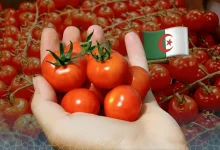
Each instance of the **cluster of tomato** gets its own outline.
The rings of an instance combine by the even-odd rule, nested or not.
[[[42,74],[54,89],[55,91],[65,93],[60,103],[65,110],[70,113],[81,112],[104,115],[108,117],[129,121],[135,121],[138,117],[142,106],[142,102],[150,88],[150,75],[146,70],[138,66],[130,66],[128,60],[121,54],[111,49],[111,45],[107,41],[107,49],[99,43],[95,46],[91,46],[91,38],[93,34],[92,32],[88,37],[85,43],[75,42],[64,48],[61,43],[60,51],[51,51],[45,58],[42,63]]]
[[[10,8],[1,10],[0,15],[0,81],[0,113],[6,121],[0,122],[0,127],[6,128],[5,122],[15,129],[23,127],[28,128],[37,127],[36,123],[21,125],[28,122],[27,119],[34,121],[34,117],[30,116],[31,112],[30,105],[34,89],[32,85],[32,77],[33,75],[42,73],[61,96],[61,104],[67,111],[71,112],[81,110],[96,114],[105,109],[105,116],[127,120],[135,120],[140,110],[141,103],[149,85],[145,84],[148,79],[146,72],[142,69],[137,67],[129,67],[127,61],[122,57],[127,55],[125,47],[124,37],[126,33],[133,31],[137,33],[142,41],[142,31],[155,31],[171,27],[185,25],[189,30],[189,38],[190,56],[180,56],[164,60],[160,60],[155,64],[149,64],[150,76],[150,85],[156,99],[162,108],[169,113],[181,124],[187,124],[193,121],[197,122],[203,126],[207,125],[211,117],[206,117],[198,113],[204,110],[212,112],[219,110],[220,84],[220,79],[219,75],[220,67],[220,47],[214,33],[218,25],[219,19],[214,12],[203,12],[199,10],[188,10],[184,5],[184,0],[125,0],[121,1],[89,0],[39,0],[33,3],[27,2],[22,3],[17,10]],[[82,42],[87,41],[87,28],[94,24],[100,25],[104,30],[106,38],[110,43],[112,49],[109,54],[117,58],[114,63],[120,64],[125,66],[116,66],[115,70],[125,72],[129,74],[133,72],[133,76],[137,76],[137,80],[142,77],[144,81],[136,80],[132,82],[138,82],[138,86],[132,83],[130,76],[123,75],[123,78],[127,77],[127,83],[118,76],[114,75],[114,79],[104,75],[97,73],[94,68],[100,66],[101,56],[84,54],[82,58],[75,58],[82,67],[77,71],[79,78],[71,78],[72,81],[67,83],[62,80],[61,87],[56,87],[56,84],[51,81],[49,75],[52,72],[46,72],[41,68],[40,57],[40,40],[43,27],[52,27],[57,31],[61,40],[64,29],[69,26],[77,26],[81,31],[81,36]],[[132,114],[134,118],[123,116],[115,116],[123,113],[116,114],[119,110],[122,103],[112,102],[111,97],[125,92],[132,94],[137,103],[129,102],[125,103],[126,107],[133,107],[132,110],[138,110]],[[81,89],[83,93],[87,93],[91,99],[87,99],[92,106],[89,109],[85,104],[85,108],[79,107],[78,100],[70,105],[69,97],[77,93],[81,93]],[[80,43],[73,43],[74,51],[81,52]],[[63,65],[58,58],[56,65]],[[69,46],[63,50],[68,52],[71,46]],[[184,125],[184,130],[192,128]],[[121,84],[129,85],[125,87],[120,87]],[[141,98],[136,95],[134,91],[138,92]],[[76,94],[83,97],[87,94]],[[50,56],[51,62],[56,60]],[[45,68],[52,64],[46,63]],[[116,67],[126,67],[121,70]],[[69,83],[76,83],[70,86]],[[113,108],[117,103],[118,107]],[[104,83],[108,81],[111,84]],[[68,107],[72,105],[77,107]],[[119,72],[111,72],[116,74]],[[107,62],[111,60],[104,60]]]

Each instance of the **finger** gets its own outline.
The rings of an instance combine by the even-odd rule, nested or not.
[[[59,38],[57,32],[52,28],[45,28],[42,33],[41,40],[40,53],[41,51],[41,62],[43,62],[43,60],[45,57],[49,52],[45,50],[50,50],[54,51],[55,50],[59,50],[59,41],[60,43]]]
[[[148,66],[146,57],[144,49],[140,40],[137,34],[133,32],[128,32],[130,33],[127,33],[125,37],[125,41],[128,57],[129,60],[132,66],[139,66],[147,70],[148,72]]]
[[[91,39],[92,41],[92,45],[96,45],[98,40],[99,43],[105,42],[105,38],[103,29],[99,26],[97,25],[93,25],[89,27],[87,31],[87,35],[91,34],[94,30],[94,32],[93,35]]]
[[[72,26],[67,27],[64,31],[62,43],[66,46],[70,44],[70,40],[72,42],[80,42],[81,40],[80,34],[80,30],[76,27]]]
[[[56,94],[52,87],[50,85],[43,77],[39,76],[33,79],[33,85],[34,83],[35,92],[32,101],[31,105],[32,111],[37,121],[43,130],[44,131],[48,132],[50,130],[51,124],[49,123],[55,122],[62,117],[67,114],[63,108],[58,104],[57,103]]]

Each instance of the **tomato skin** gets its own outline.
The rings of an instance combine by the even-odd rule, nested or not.
[[[188,31],[189,41],[189,47],[192,48],[196,46],[198,41],[198,38],[196,33],[191,31]]]
[[[10,37],[14,39],[14,40],[18,40],[19,38],[20,31],[19,31],[18,27],[11,25],[10,26],[6,26],[5,29],[4,37]]]
[[[23,64],[22,65],[22,70],[25,74],[30,75],[37,74],[41,74],[41,70],[40,65],[41,67],[40,60],[41,59],[34,57],[28,57],[27,60],[27,62]]]
[[[12,65],[12,55],[10,51],[5,50],[1,50],[0,53],[0,64],[3,65]]]
[[[153,91],[158,92],[167,88],[168,88],[171,82],[171,77],[169,72],[164,66],[157,64],[153,64],[149,66],[150,74],[150,82],[152,90]]]
[[[130,0],[126,2],[129,12],[138,10],[142,5],[142,1],[140,0]]]
[[[27,55],[29,57],[33,57],[40,58],[40,44],[38,43],[31,42],[28,48]]]
[[[203,14],[200,10],[194,9],[192,10],[190,10],[183,18],[183,20],[184,26],[189,27],[187,28],[191,31],[199,31],[203,28],[204,24]]]
[[[8,92],[8,88],[6,84],[2,81],[0,79],[0,100],[1,98],[5,98],[5,97]]]
[[[94,92],[88,89],[84,88],[77,88],[79,89],[74,89],[70,91],[64,96],[62,100],[61,105],[65,110],[66,111],[70,113],[83,112],[85,113],[98,114],[98,113],[100,109],[100,101],[97,96]]]
[[[121,85],[111,90],[106,96],[104,100],[104,107],[105,115],[108,117],[123,120],[130,121],[135,121],[138,117],[141,110],[142,105],[142,101],[140,95],[130,86],[125,85]]]
[[[39,9],[40,13],[45,13],[54,12],[55,8],[55,4],[53,0],[40,0],[39,5]]]
[[[19,12],[28,12],[35,13],[36,12],[36,8],[34,4],[30,2],[24,2],[20,4],[19,8]]]
[[[205,32],[214,32],[218,26],[219,24],[219,19],[216,13],[215,12],[211,12],[210,11],[206,12],[203,16],[204,20],[204,28]]]
[[[15,56],[12,58],[12,66],[16,68],[18,70],[22,70],[22,66],[24,58],[23,53],[22,51],[21,53],[19,53]]]
[[[88,61],[87,68],[87,76],[90,82],[94,84],[96,86],[100,88],[109,89],[111,89],[123,83],[127,74],[129,69],[129,65],[127,60],[120,54],[117,52],[113,52],[112,50],[110,58],[103,62],[102,63],[98,62],[93,58]]]
[[[31,25],[29,22],[33,23],[35,20],[35,15],[32,13],[28,12],[24,12],[20,14],[19,17],[19,23],[22,27],[23,26]]]
[[[180,104],[178,103],[178,99],[176,97],[172,98],[170,102],[169,101],[168,111],[171,116],[180,124],[186,124],[191,122],[195,120],[198,114],[198,107],[195,101],[190,97],[186,95],[181,95],[180,97],[185,99],[182,104]]]
[[[9,65],[5,65],[1,67],[0,72],[0,80],[2,80],[6,85],[10,85],[10,84],[14,77],[18,74],[17,70],[13,67]]]
[[[4,109],[3,113],[5,118],[6,118],[8,124],[12,125],[17,118],[22,115],[26,113],[27,113],[27,112],[29,108],[29,104],[27,100],[25,99],[19,98],[15,98],[14,101],[14,103],[8,107]]]
[[[113,3],[112,8],[114,12],[115,16],[115,18],[120,18],[122,14],[127,12],[128,10],[127,6],[125,2],[118,1],[118,2]]]
[[[67,4],[68,0],[53,0],[55,5],[56,10],[57,9],[61,9],[64,8]]]
[[[206,110],[211,112],[215,110],[215,111],[219,111],[220,109],[220,89],[214,86],[211,86],[209,87],[210,93],[208,93],[201,87],[197,89],[194,95],[194,98],[197,104],[198,104],[199,110]]]
[[[213,60],[211,57],[206,63],[205,65],[208,71],[208,73],[212,73],[216,72],[220,70],[220,60]]]
[[[73,89],[78,88],[82,86],[86,80],[86,61],[83,57],[81,58],[76,59],[76,62],[78,63],[71,63],[65,66],[57,67],[56,67],[46,61],[54,62],[56,62],[55,61],[54,57],[50,54],[49,54],[43,59],[41,70],[42,68],[42,74],[45,78],[50,84],[57,92],[67,92]],[[56,53],[59,57],[60,56],[60,52],[59,51],[55,51],[55,55]],[[72,53],[72,57],[76,56],[78,54],[76,53]]]
[[[164,29],[173,27],[178,26],[182,26],[183,23],[182,18],[179,14],[175,13],[168,13],[168,15],[162,18],[160,19],[162,19],[161,24],[161,28]]]
[[[142,99],[143,101],[145,97],[150,89],[150,75],[146,70],[141,67],[137,66],[131,66],[130,68],[131,70],[132,78],[129,85],[137,91],[140,95]]]
[[[0,99],[0,112],[3,112],[6,108],[11,106],[11,104],[7,101],[4,99]],[[1,115],[0,114],[0,116],[1,116]]]
[[[210,114],[207,114],[202,112],[203,113],[200,113],[197,117],[195,122],[204,127],[210,129],[210,128],[214,128],[215,127],[215,123],[216,123],[218,119],[215,118],[214,115]]]
[[[108,19],[116,17],[114,16],[114,12],[111,7],[110,7],[106,5],[104,6],[102,6],[99,8],[98,9],[96,12],[97,16],[107,18]]]
[[[209,56],[205,51],[201,50],[196,50],[194,53],[194,55],[197,59],[198,63],[205,64],[206,62],[207,60],[208,62]]]
[[[169,64],[170,72],[173,77],[179,81],[185,82],[187,83],[191,83],[193,79],[192,75],[198,74],[197,73],[199,67],[197,59],[192,55],[187,55],[189,56],[179,56],[175,58],[171,59],[170,63]]]
[[[17,75],[12,81],[10,87],[11,92],[13,92],[19,88],[29,85],[32,81],[32,77],[27,75],[24,75],[20,74],[22,75]],[[21,98],[29,100],[33,94],[34,89],[33,86],[30,86],[25,88],[21,90],[20,89],[17,93],[16,91],[15,97],[20,98]]]
[[[158,104],[163,101],[166,96],[161,95],[156,93],[154,93],[154,96]],[[169,101],[167,101],[159,105],[163,110],[168,111],[168,109]]]
[[[214,86],[218,87],[220,90],[220,77],[218,77],[215,82]]]

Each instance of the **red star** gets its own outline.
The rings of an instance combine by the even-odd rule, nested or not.
[[[172,42],[172,40],[170,39],[166,42],[168,43],[166,44],[171,46]]]

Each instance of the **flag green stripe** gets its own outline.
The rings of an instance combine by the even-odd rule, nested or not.
[[[165,30],[159,30],[161,31],[147,32],[143,32],[143,40],[144,40],[143,42],[144,48],[146,55],[146,56],[148,60],[152,60],[166,58],[166,53],[164,53],[160,50],[158,46],[158,42],[161,37],[161,36],[165,34]],[[166,47],[165,42],[163,42],[163,46]]]

